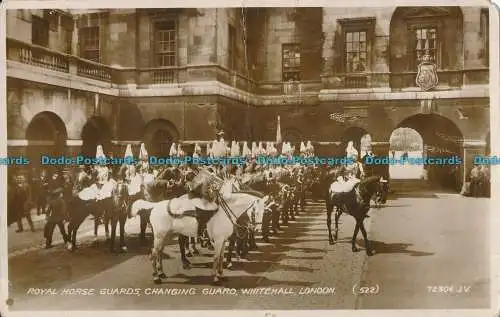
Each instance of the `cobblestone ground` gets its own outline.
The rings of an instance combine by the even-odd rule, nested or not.
[[[211,286],[211,252],[201,248],[201,255],[190,259],[194,264],[192,269],[184,271],[179,259],[177,244],[173,241],[165,250],[171,257],[164,259],[164,270],[169,277],[161,286],[152,283],[148,246],[140,243],[137,237],[138,222],[135,218],[127,224],[129,253],[114,255],[109,253],[103,236],[97,245],[91,244],[92,228],[90,220],[81,231],[83,235],[79,250],[71,254],[61,245],[49,250],[34,247],[26,249],[25,243],[20,245],[22,252],[10,246],[9,269],[11,286],[12,310],[173,309],[352,309],[379,308],[478,308],[488,304],[488,259],[486,206],[487,200],[443,196],[438,198],[403,198],[389,201],[387,207],[373,212],[366,224],[377,255],[367,259],[365,252],[351,253],[350,243],[354,222],[350,216],[342,216],[338,244],[328,245],[324,207],[323,202],[309,202],[305,211],[269,244],[258,242],[259,249],[250,254],[249,260],[235,261],[233,269],[224,271],[228,279],[222,287]],[[472,286],[470,293],[445,296],[428,293],[427,286],[452,283]],[[112,290],[118,289],[139,289],[140,296],[99,294],[103,289]],[[248,288],[266,288],[270,291],[287,293],[268,295],[243,295]],[[63,295],[63,289],[94,289],[95,295]],[[159,294],[167,289],[193,291],[195,295],[173,295]],[[28,295],[37,288],[54,291],[52,295]],[[377,288],[377,294],[359,295],[365,286]],[[332,291],[334,287],[334,294],[307,294],[313,290]],[[17,236],[9,233],[9,247]],[[41,233],[25,233],[39,236],[33,240],[38,243]],[[439,298],[446,298],[444,305],[439,303]],[[237,294],[219,294],[224,291]]]

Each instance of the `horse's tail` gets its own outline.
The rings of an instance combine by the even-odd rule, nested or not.
[[[157,203],[151,202],[141,199],[140,199],[131,204],[130,215],[132,217],[138,216],[136,215],[140,213],[140,211],[146,210],[149,210],[155,207]]]

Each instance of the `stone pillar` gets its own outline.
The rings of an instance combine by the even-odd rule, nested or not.
[[[74,23],[73,32],[71,40],[71,50],[70,55],[80,56],[78,55],[80,55],[78,48],[79,48],[79,16],[75,16],[74,19]]]
[[[323,8],[323,22],[322,26],[323,34],[322,55],[323,63],[322,75],[327,76],[332,75],[333,70],[334,46],[334,41],[336,26],[336,20],[330,18],[330,11],[335,8]]]

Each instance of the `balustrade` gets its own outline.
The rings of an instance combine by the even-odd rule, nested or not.
[[[53,51],[42,46],[32,45],[19,41],[11,39],[7,39],[8,51],[8,59],[18,61],[23,63],[58,71],[65,72],[69,72],[69,55]]]
[[[111,82],[111,68],[105,65],[86,60],[77,58],[77,75],[83,77],[94,79],[107,82]]]

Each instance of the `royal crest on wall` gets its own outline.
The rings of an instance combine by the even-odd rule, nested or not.
[[[422,90],[427,91],[437,86],[438,82],[437,68],[430,55],[427,51],[426,53],[422,58],[421,62],[418,66],[418,72],[416,78],[416,85],[422,89]]]

